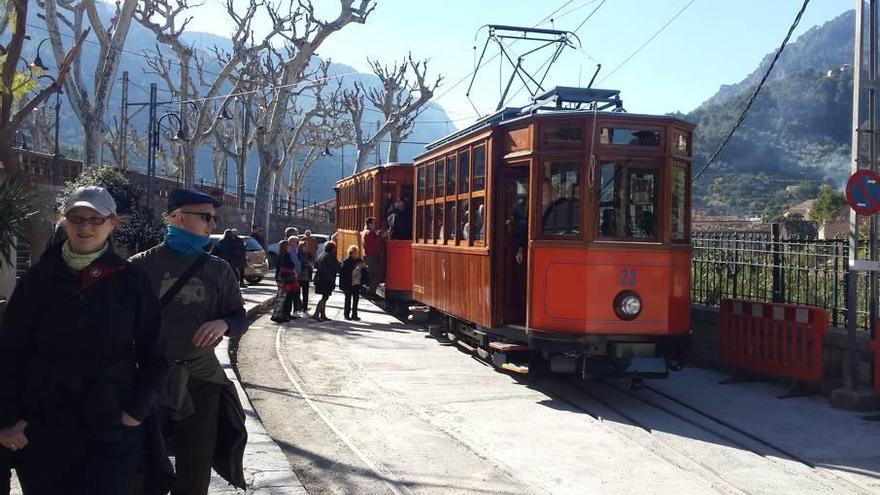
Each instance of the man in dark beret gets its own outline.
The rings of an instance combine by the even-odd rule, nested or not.
[[[162,334],[165,340],[171,368],[164,406],[168,412],[175,456],[177,479],[172,490],[173,495],[202,495],[208,491],[217,438],[221,393],[228,380],[213,350],[225,335],[231,337],[241,335],[247,328],[246,312],[236,277],[228,263],[203,251],[217,222],[215,209],[221,203],[208,195],[193,190],[177,189],[169,193],[167,211],[167,231],[164,243],[132,257],[131,261],[145,267],[163,304]]]

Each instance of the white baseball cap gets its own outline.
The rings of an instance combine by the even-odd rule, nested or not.
[[[108,191],[102,187],[94,186],[85,186],[79,188],[69,195],[65,200],[63,213],[66,214],[71,210],[78,207],[86,207],[94,210],[101,215],[106,216],[116,213],[117,206],[115,201]]]

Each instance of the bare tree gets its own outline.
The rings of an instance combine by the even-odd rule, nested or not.
[[[47,102],[37,108],[22,121],[21,131],[30,137],[30,143],[33,150],[49,153],[52,151],[54,142],[52,132],[54,128],[54,109]]]
[[[227,51],[215,46],[212,51],[219,70],[215,73],[205,70],[206,60],[193,45],[188,45],[181,41],[181,37],[192,17],[187,13],[192,6],[188,0],[142,0],[136,11],[136,20],[156,34],[158,42],[169,47],[176,60],[169,60],[157,46],[155,51],[148,53],[148,64],[151,70],[163,80],[173,97],[183,102],[192,102],[192,105],[182,104],[180,108],[181,120],[188,128],[189,140],[181,144],[180,167],[185,171],[184,180],[186,186],[191,186],[195,176],[195,150],[211,138],[218,121],[218,107],[209,103],[219,97],[233,72],[247,58],[268,48],[275,37],[289,28],[295,20],[293,12],[282,14],[281,10],[261,0],[250,0],[244,12],[236,11],[233,0],[226,0],[225,6],[233,27],[231,51]],[[259,11],[265,11],[272,22],[272,28],[259,42],[255,42],[252,25],[254,19]]]
[[[122,133],[125,127],[114,115],[113,124],[109,129],[105,140],[105,144],[113,156],[114,163],[118,165],[124,163],[123,156],[127,153],[132,152],[136,155],[146,157],[147,151],[147,143],[142,134],[135,129],[128,127],[125,140],[122,139]]]
[[[410,54],[402,62],[391,67],[384,66],[375,60],[368,60],[380,83],[377,87],[366,88],[362,83],[356,82],[353,89],[347,91],[344,97],[346,107],[352,119],[353,133],[353,140],[357,150],[355,172],[363,170],[369,155],[386,135],[391,134],[391,141],[387,158],[389,162],[397,161],[400,142],[411,133],[417,116],[432,97],[433,93],[443,80],[440,75],[433,84],[426,83],[427,59],[416,63]],[[364,127],[363,115],[367,107],[367,101],[384,116],[384,121],[373,134],[367,137]],[[407,73],[411,68],[415,80],[410,80]]]
[[[284,118],[297,91],[295,87],[304,80],[310,62],[316,51],[328,37],[352,23],[364,23],[375,6],[371,0],[340,0],[341,9],[337,17],[329,22],[317,18],[311,1],[300,0],[295,8],[291,5],[293,20],[289,30],[281,33],[287,42],[286,53],[277,69],[278,76],[272,99],[266,109],[265,117],[260,124],[264,127],[256,133],[256,146],[260,164],[258,174],[253,223],[262,226],[269,226],[269,204],[279,170],[286,161],[285,145],[280,139],[286,124]]]
[[[83,158],[84,165],[91,166],[98,164],[100,153],[103,147],[107,127],[104,120],[111,91],[114,84],[122,53],[136,5],[138,0],[125,0],[116,3],[116,11],[108,26],[99,16],[98,7],[100,0],[43,0],[45,18],[55,60],[61,60],[65,51],[59,22],[72,32],[75,39],[79,39],[89,28],[94,32],[99,48],[99,54],[91,85],[85,84],[80,56],[74,60],[71,77],[64,79],[64,88],[73,111],[82,124],[84,135]]]

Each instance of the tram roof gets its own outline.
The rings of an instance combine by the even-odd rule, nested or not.
[[[379,164],[350,175],[336,181],[336,186],[334,187],[339,187],[339,184],[348,180],[356,176],[380,169],[388,168],[398,166],[413,166],[413,162],[386,162],[388,163]]]
[[[481,119],[470,126],[443,137],[425,146],[425,151],[431,151],[460,138],[500,124],[508,124],[534,117],[538,118],[565,115],[590,115],[594,113],[594,104],[598,114],[605,115],[613,115],[625,118],[649,118],[657,120],[669,120],[685,123],[680,119],[669,116],[627,113],[624,109],[619,90],[567,87],[556,87],[551,90],[535,97],[532,104],[520,107],[506,107]]]

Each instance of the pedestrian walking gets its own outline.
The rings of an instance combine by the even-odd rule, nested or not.
[[[242,464],[246,435],[243,422],[244,413],[233,385],[227,378],[213,350],[224,336],[237,337],[247,330],[247,322],[243,300],[234,274],[229,264],[202,251],[216,223],[215,209],[220,203],[210,196],[193,190],[179,189],[169,192],[167,210],[168,225],[164,242],[131,258],[132,262],[145,268],[162,303],[162,327],[171,366],[163,405],[167,411],[172,444],[175,455],[177,479],[172,489],[172,495],[205,495],[208,490],[212,467],[232,485],[245,489]]]
[[[309,310],[308,306],[310,282],[313,276],[314,256],[311,251],[307,242],[301,241],[299,245],[298,252],[301,268],[298,274],[299,287],[300,291],[301,309],[305,315]],[[306,231],[307,236],[310,231]]]
[[[326,303],[336,286],[336,277],[339,270],[339,264],[336,258],[336,245],[334,241],[329,241],[324,244],[324,251],[320,256],[316,264],[315,283],[315,292],[321,296],[312,318],[321,321],[327,321],[326,312]]]
[[[105,188],[90,186],[77,189],[63,201],[63,225],[67,239],[49,247],[45,254],[20,280],[10,300],[0,332],[0,447],[7,458],[14,452],[18,477],[25,495],[88,494],[114,494],[131,493],[139,466],[146,465],[147,421],[153,410],[168,367],[160,339],[161,316],[159,302],[146,271],[117,256],[109,238],[117,225],[116,202]]]
[[[385,267],[385,239],[388,235],[383,231],[379,230],[378,225],[378,221],[373,217],[368,217],[365,222],[365,229],[362,233],[362,241],[364,252],[364,259],[370,271],[370,279],[367,291],[367,297],[374,297],[376,294],[376,290],[379,284],[384,281]]]
[[[346,320],[360,320],[357,313],[360,293],[362,275],[365,264],[360,258],[359,253],[359,249],[357,245],[351,245],[348,249],[348,256],[343,262],[339,274],[339,283],[340,287],[344,292],[344,316]]]
[[[278,286],[278,290],[271,320],[279,323],[283,323],[297,317],[291,314],[294,302],[299,296],[298,278],[299,272],[297,263],[294,259],[290,252],[290,240],[283,240],[279,245],[279,260],[276,269],[276,283]]]
[[[253,225],[252,230],[250,236],[256,240],[260,245],[265,252],[266,249],[266,244],[265,237],[263,234],[263,229],[257,225]]]
[[[212,254],[228,262],[239,283],[240,287],[245,287],[244,273],[246,265],[246,250],[244,242],[236,233],[233,229],[225,229],[223,237],[217,243],[212,250]]]

